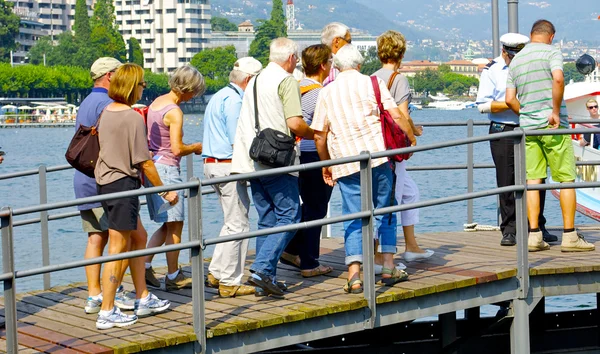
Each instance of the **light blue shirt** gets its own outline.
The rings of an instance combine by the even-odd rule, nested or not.
[[[485,67],[481,74],[479,88],[476,103],[479,104],[495,101],[505,102],[506,86],[509,69],[501,55],[500,57],[495,58],[491,64]],[[493,122],[514,125],[519,125],[519,117],[509,109],[499,113],[488,113],[488,118]]]
[[[205,112],[203,122],[203,158],[211,157],[219,159],[232,159],[233,151],[232,145],[234,144],[237,124],[241,109],[244,91],[237,84],[229,83],[233,88],[227,86],[215,93],[208,103]]]

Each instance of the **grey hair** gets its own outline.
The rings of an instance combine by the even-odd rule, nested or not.
[[[190,65],[185,65],[176,69],[172,74],[168,82],[172,91],[183,94],[193,92],[195,96],[203,94],[206,90],[206,86],[205,81],[201,73],[194,67]]]
[[[274,39],[271,43],[270,46],[269,62],[282,63],[286,62],[291,55],[298,53],[298,47],[297,43],[290,39],[283,37]]]
[[[334,63],[335,67],[342,71],[350,69],[358,69],[358,66],[364,62],[364,58],[359,51],[355,46],[351,44],[347,44],[338,50],[338,51],[334,57]]]
[[[249,77],[253,76],[252,75],[245,73],[239,70],[232,70],[229,75],[229,81],[238,84],[243,82],[243,81]]]
[[[333,22],[326,25],[323,29],[321,33],[321,40],[322,44],[326,45],[331,49],[333,41],[335,38],[345,38],[346,34],[350,31],[347,26],[339,22]]]

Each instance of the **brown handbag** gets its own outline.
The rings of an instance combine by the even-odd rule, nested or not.
[[[98,160],[100,149],[98,134],[98,128],[102,114],[101,114],[94,126],[89,127],[82,125],[80,125],[70,143],[66,152],[65,157],[68,163],[77,170],[91,178],[95,177],[94,172],[97,160]]]

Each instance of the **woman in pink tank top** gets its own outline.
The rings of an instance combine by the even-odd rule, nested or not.
[[[170,92],[157,98],[149,107],[147,115],[147,129],[149,149],[153,154],[153,159],[164,185],[181,183],[180,168],[181,157],[191,154],[202,154],[202,146],[200,142],[189,144],[183,144],[183,113],[179,106],[180,103],[188,101],[204,92],[206,85],[200,72],[192,66],[186,65],[179,68],[174,72],[169,80]],[[156,194],[147,196],[147,204],[150,216],[152,220],[163,225],[152,235],[147,247],[158,247],[164,244],[177,244],[181,242],[181,236],[184,218],[184,200],[183,191],[178,191],[180,200],[175,206],[169,208],[161,197]],[[178,266],[178,251],[166,253],[168,272],[165,277],[165,289],[169,291],[192,287],[191,278],[185,276]],[[151,286],[160,288],[161,284],[155,275],[151,265],[153,255],[146,256],[146,283]]]

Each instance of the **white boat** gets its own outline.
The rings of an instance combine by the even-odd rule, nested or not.
[[[583,82],[566,85],[564,97],[569,115],[570,119],[583,119],[590,118],[586,108],[586,101],[592,97],[600,102],[600,83],[592,83]],[[581,189],[576,189],[577,203],[577,211],[595,220],[600,221],[600,188],[583,188]],[[580,147],[577,137],[572,136],[572,141],[575,157],[577,161],[600,161],[600,150],[595,149],[591,146]],[[577,166],[577,175],[576,182],[596,182],[600,180],[599,171],[598,166],[589,165],[585,166]],[[590,125],[584,124],[574,124],[573,127],[591,127]],[[552,194],[559,199],[559,191],[553,190]]]
[[[431,108],[439,109],[444,110],[464,110],[465,108],[465,102],[458,101],[452,100],[449,100],[445,101],[437,101],[429,103],[428,107]]]

